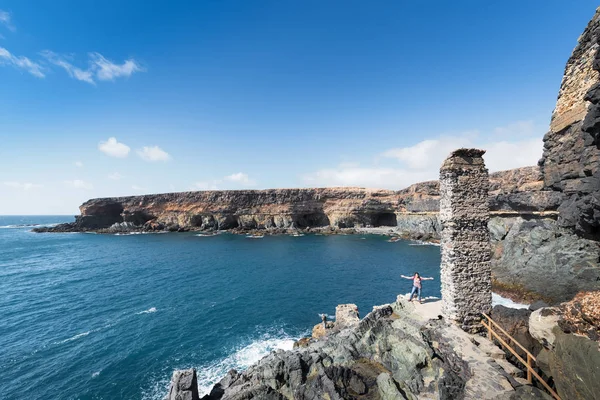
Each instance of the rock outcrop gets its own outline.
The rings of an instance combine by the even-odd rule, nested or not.
[[[174,372],[170,384],[169,393],[165,396],[163,400],[199,400],[198,384],[196,370],[194,369],[190,369],[188,370],[179,370]]]
[[[489,183],[488,172],[482,157],[485,151],[474,149],[460,149],[451,153],[440,168],[440,220],[442,228],[441,237],[441,284],[442,304],[444,317],[461,325],[466,331],[476,331],[481,328],[480,321],[483,313],[490,313],[492,302],[490,251],[490,243],[488,227],[489,215],[489,204],[488,199]]]
[[[557,392],[563,399],[578,400],[600,399],[600,351],[599,343],[600,339],[598,335],[600,326],[600,292],[579,293],[573,300],[550,308],[542,308],[531,313],[529,320],[529,329],[531,334],[543,347],[536,357],[538,365],[545,375],[553,379]]]
[[[542,298],[551,303],[557,303],[571,299],[580,291],[600,290],[600,244],[595,241],[583,239],[571,231],[559,226],[556,220],[539,216],[519,217],[497,217],[490,218],[489,227],[492,249],[492,272],[495,291],[529,301]]]
[[[522,386],[503,370],[485,350],[494,346],[484,338],[469,335],[456,326],[441,319],[428,319],[423,317],[413,304],[399,297],[395,303],[377,307],[362,320],[357,323],[290,351],[278,351],[270,354],[244,372],[230,371],[202,400],[291,399],[328,399],[332,400],[351,399],[510,399],[536,398],[549,399],[546,395],[534,388]]]
[[[573,230],[583,237],[600,240],[600,144],[598,140],[600,128],[600,57],[598,53],[600,33],[600,14],[598,10],[579,39],[577,45],[567,63],[561,85],[549,132],[544,136],[544,153],[539,163],[543,174],[545,188],[553,190],[564,197],[558,210],[560,225]]]

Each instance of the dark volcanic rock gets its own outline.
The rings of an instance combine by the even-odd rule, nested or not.
[[[571,232],[560,227],[553,219],[501,218],[496,217],[490,220],[489,227],[492,244],[492,274],[495,281],[502,282],[508,290],[512,286],[520,290],[537,293],[552,303],[556,303],[569,300],[581,290],[600,290],[600,267],[599,262],[600,244],[595,241],[583,239]]]
[[[558,209],[559,213],[559,223],[563,226],[572,229],[581,236],[600,241],[600,147],[597,139],[600,132],[600,90],[598,86],[600,65],[598,61],[598,40],[600,36],[600,14],[598,10],[580,37],[579,42],[567,63],[550,129],[544,138],[544,153],[539,163],[543,174],[545,187],[563,194],[565,198]]]
[[[169,392],[164,398],[163,400],[199,400],[198,384],[196,370],[194,369],[190,369],[188,370],[180,370],[174,372],[171,381]]]
[[[338,400],[347,399],[380,399],[384,400],[421,398],[452,399],[470,398],[489,399],[512,394],[514,390],[504,374],[494,367],[492,359],[478,351],[468,335],[457,327],[441,320],[429,321],[419,316],[414,305],[400,299],[395,304],[378,307],[358,323],[318,340],[312,340],[307,346],[288,351],[273,352],[243,373],[231,371],[202,400],[292,399],[301,400],[324,399]]]
[[[493,308],[492,315],[493,320],[512,336],[516,341],[522,345],[533,355],[537,355],[542,348],[540,343],[530,335],[529,330],[529,318],[532,311],[525,309],[515,309],[498,305]],[[526,360],[526,354],[517,346],[513,346],[517,351],[518,354]],[[513,356],[506,350],[509,359]]]

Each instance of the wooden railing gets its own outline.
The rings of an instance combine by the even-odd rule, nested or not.
[[[534,376],[556,400],[562,400],[559,396],[538,373],[534,370],[532,363],[536,362],[536,358],[523,346],[519,343],[490,317],[484,313],[485,320],[481,322],[488,332],[488,338],[491,342],[494,338],[497,340],[507,349],[508,349],[513,356],[527,368],[527,381],[531,384]],[[520,356],[513,347],[506,342],[499,334],[496,330],[505,335],[510,341],[521,349],[526,355],[527,360]]]

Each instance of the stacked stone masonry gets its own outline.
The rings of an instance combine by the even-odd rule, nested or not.
[[[440,211],[442,260],[441,264],[442,312],[446,318],[457,323],[466,331],[476,331],[480,329],[481,313],[491,311],[491,265],[490,244],[488,227],[489,215],[489,205],[488,200],[489,182],[488,173],[482,157],[485,151],[474,149],[460,149],[453,152],[444,162],[440,170]]]

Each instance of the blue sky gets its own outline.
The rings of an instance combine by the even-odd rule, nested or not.
[[[565,63],[598,4],[585,0],[575,2],[539,0],[491,2],[481,1],[259,1],[118,1],[0,0],[0,214],[77,214],[77,207],[88,198],[187,190],[332,186],[361,186],[400,189],[414,182],[436,178],[440,162],[452,149],[466,145],[487,148],[486,162],[491,171],[535,164],[542,153],[542,137],[548,127]]]

